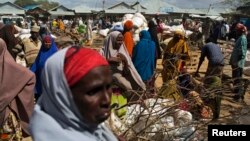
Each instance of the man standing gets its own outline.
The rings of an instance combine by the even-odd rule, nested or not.
[[[214,39],[210,37],[210,38],[206,40],[206,45],[202,47],[201,52],[201,54],[198,66],[196,71],[196,75],[198,75],[200,67],[202,64],[205,58],[206,56],[208,60],[209,61],[205,77],[210,76],[216,76],[221,77],[223,69],[224,63],[224,57],[219,46],[216,44],[215,43]]]
[[[232,68],[232,76],[234,87],[234,92],[235,94],[234,99],[238,101],[239,100],[243,100],[244,98],[244,90],[243,86],[242,81],[243,68],[245,64],[245,61],[247,49],[247,39],[245,33],[247,32],[246,27],[242,24],[238,23],[236,26],[236,32],[239,38],[237,40],[230,59],[230,64]]]
[[[203,45],[207,44],[206,43],[206,41],[205,43],[206,39],[208,39],[210,35],[211,31],[212,23],[209,17],[208,17],[203,21],[202,25],[202,29],[203,39]]]
[[[92,44],[92,27],[93,21],[91,17],[90,16],[87,20],[87,41],[86,45],[89,46]]]
[[[40,40],[39,39],[39,33],[40,27],[35,25],[31,27],[31,37],[29,38],[23,39],[24,50],[25,54],[25,58],[27,63],[27,67],[30,67],[34,62],[37,56],[42,44]]]

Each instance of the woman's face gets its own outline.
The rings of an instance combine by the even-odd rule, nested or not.
[[[48,49],[51,47],[51,41],[44,41],[44,46],[47,50]]]
[[[123,35],[121,34],[119,34],[116,39],[116,40],[115,44],[114,49],[119,50],[121,45],[123,44]]]
[[[174,35],[173,39],[177,41],[181,39],[181,35],[175,34],[177,35]]]
[[[110,86],[111,84],[112,79],[111,72],[109,66],[101,66],[93,69],[89,72],[75,85],[71,88],[71,89],[73,96],[74,101],[80,112],[82,116],[87,123],[92,126],[96,126],[101,123],[105,121],[110,115],[111,109],[110,107],[111,103],[111,95],[112,91]]]

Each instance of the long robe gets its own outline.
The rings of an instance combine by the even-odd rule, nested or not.
[[[155,60],[156,50],[155,44],[151,39],[150,34],[148,31],[144,30],[140,32],[140,40],[135,47],[133,51],[133,53],[132,60],[136,69],[140,75],[143,81],[147,81],[151,79],[154,73],[155,64]]]

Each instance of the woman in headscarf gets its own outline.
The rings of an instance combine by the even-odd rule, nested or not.
[[[19,43],[17,37],[16,39],[14,34],[16,34],[19,32],[15,29],[14,25],[8,24],[9,25],[4,25],[0,30],[0,38],[2,38],[5,42],[7,46],[7,48],[9,52],[14,59],[16,59],[17,54],[22,51],[22,47],[17,43]]]
[[[30,127],[32,136],[35,141],[44,141],[48,140],[59,141],[77,141],[81,140],[88,141],[95,141],[99,140],[104,141],[117,141],[117,139],[111,131],[102,123],[109,117],[110,113],[111,92],[110,85],[112,78],[108,63],[98,52],[87,48],[74,47],[70,47],[59,51],[49,58],[45,64],[44,70],[42,74],[43,93],[35,108],[31,121]]]
[[[0,97],[0,140],[22,140],[23,137],[29,136],[29,132],[28,127],[30,117],[34,107],[34,96],[33,91],[35,84],[35,75],[30,71],[26,68],[16,63],[8,51],[5,43],[1,38],[0,40]]]
[[[62,20],[63,19],[58,19],[58,27],[60,31],[64,31],[65,30],[65,26]]]
[[[174,79],[183,69],[185,65],[187,60],[190,58],[189,51],[187,44],[184,38],[184,34],[182,30],[177,30],[174,34],[174,35],[173,39],[169,42],[165,50],[164,49],[163,66],[162,76],[163,78],[163,83],[165,83],[170,80]]]
[[[49,35],[46,35],[43,39],[43,43],[41,48],[35,61],[31,67],[30,70],[36,74],[36,80],[37,80],[35,88],[36,88],[36,90],[35,97],[37,101],[38,99],[42,93],[42,85],[40,77],[41,77],[41,73],[44,67],[46,60],[51,56],[57,51],[57,47],[55,43],[53,38]]]
[[[124,44],[128,52],[130,57],[132,57],[132,54],[134,46],[133,33],[132,35],[133,22],[131,20],[127,20],[124,24],[124,29],[123,33],[124,39]]]
[[[133,63],[125,46],[124,47],[123,36],[119,31],[112,31],[105,40],[104,43],[104,45],[101,51],[102,56],[104,56],[107,60],[113,64],[117,62],[118,60],[118,65],[114,66],[118,66],[118,69],[123,70],[127,71],[121,73],[126,73],[130,80],[129,80],[132,84],[132,88],[133,90],[144,89],[145,91],[145,85],[142,80],[140,76],[135,68]],[[117,68],[115,68],[114,68],[113,73],[118,72]],[[111,64],[111,66],[113,70],[113,66]]]
[[[109,35],[105,40],[104,42],[104,46],[101,51],[102,56],[103,56],[107,59],[111,66],[111,68],[113,75],[113,81],[112,90],[113,88],[112,104],[117,103],[119,107],[124,105],[127,101],[126,98],[130,98],[130,96],[135,96],[133,95],[129,95],[131,94],[131,90],[144,90],[147,88],[146,87],[140,76],[135,68],[127,50],[123,42],[123,36],[121,32],[117,31],[112,31]],[[123,116],[126,112],[125,110],[121,110],[116,114],[119,116]]]
[[[156,48],[156,60],[159,59],[163,58],[162,57],[161,54],[162,56],[161,51],[159,41],[157,34],[157,26],[153,20],[150,20],[148,24],[149,29],[148,30],[151,36],[151,39],[155,42]]]
[[[147,84],[151,83],[154,84],[154,81],[152,81],[153,73],[154,75],[155,63],[155,55],[156,49],[155,44],[151,39],[149,31],[143,30],[140,32],[140,40],[137,44],[133,50],[133,54],[132,59],[134,65],[136,69],[140,75],[143,81]],[[151,87],[153,86],[155,85],[151,85]]]

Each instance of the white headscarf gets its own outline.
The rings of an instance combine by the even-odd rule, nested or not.
[[[32,137],[35,141],[46,141],[50,140],[57,141],[77,141],[81,140],[86,141],[117,141],[116,137],[115,137],[111,131],[107,129],[104,125],[100,125],[95,128],[89,126],[84,120],[75,104],[73,100],[72,94],[70,90],[66,79],[64,73],[64,65],[65,55],[68,48],[66,48],[56,53],[48,59],[45,65],[43,73],[42,72],[43,93],[35,107],[30,124],[31,133]]]
[[[119,31],[112,31],[106,39],[105,39],[103,48],[100,51],[101,55],[108,59],[112,57],[117,57],[117,56],[119,53],[125,56],[126,60],[127,60],[129,69],[132,76],[135,81],[138,85],[139,86],[144,90],[146,90],[146,87],[143,81],[135,68],[133,63],[126,48],[124,44],[122,44],[119,50],[114,49],[113,46],[115,45],[116,39],[120,33]]]

